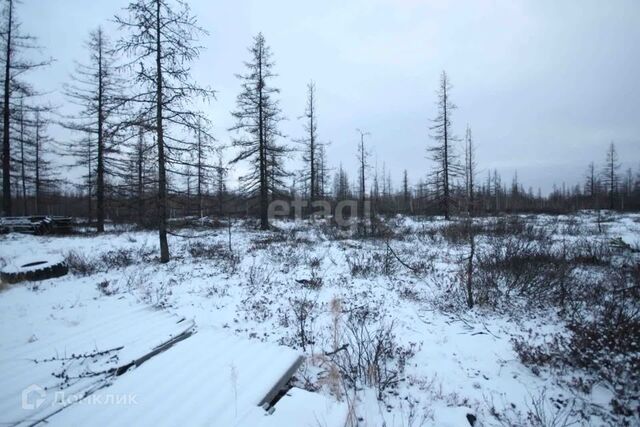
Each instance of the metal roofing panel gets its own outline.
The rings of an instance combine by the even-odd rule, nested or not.
[[[264,411],[258,406],[278,382],[299,363],[300,355],[289,348],[238,338],[225,331],[208,330],[194,335],[155,357],[148,362],[114,381],[112,385],[98,391],[84,402],[71,406],[48,420],[50,425],[75,426],[94,424],[109,426],[133,425],[166,426],[182,425],[199,426],[244,426],[246,417],[254,410]],[[130,395],[128,404],[102,404],[120,399],[124,401]]]

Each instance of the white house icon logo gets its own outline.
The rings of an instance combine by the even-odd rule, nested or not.
[[[36,409],[42,405],[45,400],[46,392],[44,388],[36,384],[32,384],[26,388],[22,391],[22,401],[21,401],[23,409],[31,410]]]

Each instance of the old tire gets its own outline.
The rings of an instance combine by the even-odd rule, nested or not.
[[[0,273],[0,278],[3,282],[12,283],[16,283],[22,281],[36,281],[59,277],[68,274],[68,267],[62,259],[55,258],[48,261],[35,260],[18,265],[8,266],[3,269]]]

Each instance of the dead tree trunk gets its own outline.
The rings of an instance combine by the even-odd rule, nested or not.
[[[164,263],[168,262],[170,257],[167,236],[167,194],[164,144],[163,121],[163,107],[162,64],[161,28],[160,13],[160,0],[156,0],[156,71],[157,75],[156,98],[156,120],[158,159],[158,224],[160,247],[160,261]]]
[[[8,0],[7,32],[6,40],[4,84],[3,109],[3,149],[2,153],[3,187],[3,213],[8,216],[12,215],[11,184],[11,171],[10,134],[10,92],[11,70],[12,46],[13,10],[13,0]]]

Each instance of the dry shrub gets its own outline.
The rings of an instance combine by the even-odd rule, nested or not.
[[[602,240],[598,240],[584,238],[574,241],[570,249],[570,256],[574,262],[585,265],[598,266],[605,266],[610,264],[612,260],[613,252],[610,244]]]
[[[65,258],[65,262],[71,272],[77,275],[84,276],[92,275],[98,271],[98,266],[95,260],[91,259],[85,255],[73,250],[66,253]]]
[[[627,425],[640,417],[640,329],[640,267],[636,266],[622,269],[617,275],[612,273],[609,279],[615,284],[603,284],[598,288],[602,291],[590,301],[590,310],[576,311],[567,321],[567,333],[556,333],[544,344],[533,344],[535,337],[513,339],[514,347],[522,363],[533,368],[535,373],[541,367],[548,367],[555,371],[565,372],[567,367],[573,368],[576,373],[570,381],[570,385],[586,393],[597,383],[607,384],[614,395],[611,403],[611,414],[602,414],[612,417],[612,422]]]
[[[347,320],[343,323],[341,337],[343,344],[335,350],[326,354],[338,369],[343,379],[350,388],[357,389],[364,386],[376,387],[379,399],[383,399],[384,392],[394,388],[402,378],[407,359],[415,354],[414,346],[404,347],[397,343],[394,322],[379,321],[371,322],[367,311],[351,312]]]
[[[472,224],[468,221],[463,221],[459,222],[449,222],[438,230],[444,240],[451,244],[458,245],[467,243],[470,235],[477,235],[486,231],[484,226],[477,222]]]
[[[294,318],[296,333],[296,340],[298,345],[306,352],[308,346],[312,346],[315,344],[315,340],[313,332],[313,325],[318,315],[317,308],[318,304],[317,301],[303,295],[302,297],[289,298],[289,305]]]
[[[100,255],[100,262],[107,270],[115,268],[124,268],[130,265],[134,264],[135,260],[134,253],[132,249],[127,249],[121,248],[109,251],[108,251]]]
[[[387,248],[386,250],[368,251],[358,251],[350,253],[346,258],[352,277],[373,277],[382,275],[389,276],[394,275],[399,269],[397,260]]]
[[[194,258],[199,258],[218,261],[224,272],[231,273],[235,273],[240,262],[240,257],[235,251],[230,251],[228,247],[219,243],[210,244],[198,241],[189,243],[188,250],[189,254]]]

